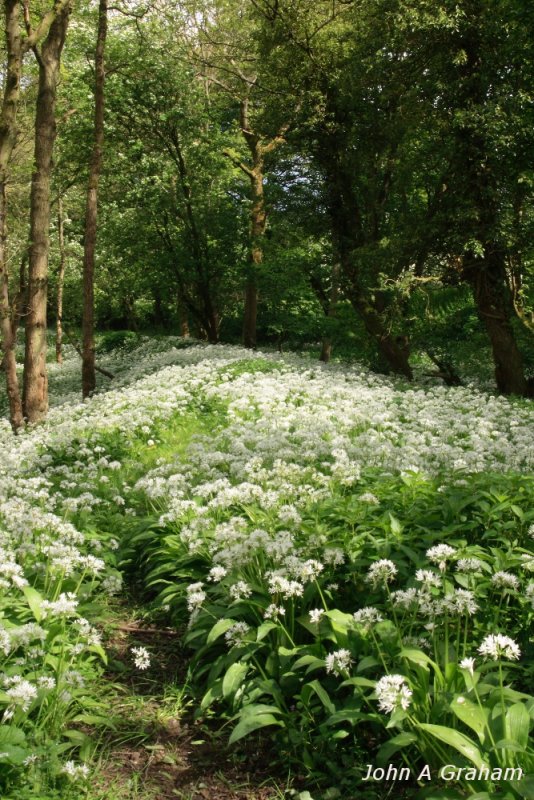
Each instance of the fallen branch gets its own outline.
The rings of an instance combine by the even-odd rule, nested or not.
[[[159,635],[171,637],[175,637],[179,635],[178,631],[154,628],[145,628],[133,625],[126,624],[116,625],[116,629],[123,632],[144,634]]]
[[[71,336],[65,327],[63,327],[63,331],[66,337],[77,353],[82,359],[83,357],[81,348],[74,338]],[[95,364],[95,370],[110,379],[114,379],[115,375],[109,371]]]

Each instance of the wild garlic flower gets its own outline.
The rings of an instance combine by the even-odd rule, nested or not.
[[[325,660],[326,672],[335,674],[336,676],[343,672],[348,670],[352,662],[351,652],[346,649],[341,649],[327,655]]]
[[[512,573],[504,571],[498,571],[491,577],[491,582],[496,588],[510,589],[516,591],[519,589],[520,585],[519,579]]]
[[[278,606],[272,602],[265,610],[263,615],[265,619],[271,619],[276,620],[280,616],[284,616],[286,612],[285,608],[282,606]]]
[[[366,503],[370,505],[379,505],[379,500],[373,493],[369,492],[365,492],[358,497],[358,500],[363,503]]]
[[[216,565],[210,569],[209,574],[208,580],[215,582],[220,582],[228,573],[227,569],[221,565]]]
[[[141,646],[139,647],[132,647],[131,652],[134,657],[134,663],[137,669],[141,670],[145,670],[149,668],[151,663],[150,655],[147,649]]]
[[[252,590],[250,586],[245,581],[239,580],[229,588],[229,592],[230,596],[234,601],[238,602],[251,596]]]
[[[394,562],[388,559],[382,559],[370,565],[366,580],[371,583],[376,587],[381,584],[385,585],[394,579],[398,571],[398,570]]]
[[[383,621],[383,617],[377,608],[368,606],[361,609],[354,613],[353,616],[355,623],[364,628],[364,630],[369,630],[371,627],[379,622]]]
[[[530,601],[533,608],[534,610],[534,581],[531,581],[527,586],[525,591],[525,595],[528,600]]]
[[[187,594],[187,607],[190,612],[194,612],[200,608],[206,599],[206,594],[203,590],[203,582],[196,582],[188,586],[186,590]]]
[[[473,615],[479,608],[478,604],[472,591],[461,589],[456,589],[440,600],[442,609],[448,613],[461,616],[466,615]]]
[[[323,552],[323,560],[325,564],[333,566],[338,566],[342,565],[345,561],[345,554],[343,550],[339,548],[325,548]]]
[[[475,557],[471,557],[467,558],[462,558],[458,559],[455,567],[457,572],[480,572],[483,567],[484,562],[480,559]]]
[[[48,676],[40,676],[37,680],[38,687],[48,690],[54,689],[56,685],[56,681],[54,677]]]
[[[496,660],[504,657],[509,660],[516,660],[520,658],[521,652],[519,647],[516,642],[507,636],[499,634],[491,634],[485,637],[478,649],[478,651],[482,656]]]
[[[324,565],[315,559],[309,559],[301,564],[298,571],[297,576],[303,582],[311,581],[315,580],[324,569]]]
[[[67,761],[62,768],[61,772],[69,776],[72,780],[85,779],[89,777],[90,771],[88,766],[84,764],[77,764],[73,761]]]
[[[437,587],[441,586],[441,576],[434,572],[430,569],[418,569],[415,575],[415,580],[418,581],[428,587],[433,586]]]
[[[417,608],[419,604],[419,591],[415,588],[410,588],[405,590],[400,590],[393,592],[391,596],[394,605],[399,608],[407,610]]]
[[[473,677],[475,665],[475,659],[471,657],[466,657],[460,661],[459,665],[461,669],[467,670]]]
[[[394,674],[384,676],[376,683],[375,690],[379,705],[379,709],[387,713],[392,713],[398,709],[407,710],[411,703],[412,692],[406,683],[406,679],[403,675]]]
[[[317,608],[310,610],[309,615],[310,622],[313,624],[319,624],[324,613],[324,609]]]
[[[75,616],[77,612],[78,601],[74,592],[68,592],[66,593],[61,593],[57,601],[42,600],[41,607],[43,618],[51,616],[61,616],[68,617]]]
[[[23,711],[28,711],[32,702],[37,696],[37,688],[36,686],[20,676],[15,676],[8,678],[4,678],[4,684],[9,687],[4,690],[12,705],[21,707]]]
[[[304,587],[300,582],[289,580],[283,576],[271,573],[268,578],[269,586],[269,594],[276,595],[280,594],[285,599],[302,596],[304,592]]]
[[[232,648],[243,644],[246,636],[250,632],[251,628],[247,623],[240,621],[232,625],[225,633],[225,640]]]
[[[520,555],[521,561],[520,567],[525,570],[530,572],[534,571],[534,556],[528,553],[524,553]]]
[[[426,555],[429,561],[438,564],[439,571],[445,571],[446,567],[446,563],[452,559],[456,553],[456,549],[446,544],[438,544],[428,549]]]
[[[104,579],[100,585],[100,587],[105,594],[110,596],[118,595],[122,591],[123,583],[122,577],[118,575],[112,574],[108,574]]]

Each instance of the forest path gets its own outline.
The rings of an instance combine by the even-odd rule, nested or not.
[[[264,752],[250,748],[238,755],[227,748],[227,731],[210,728],[207,720],[193,720],[193,702],[187,695],[187,660],[179,631],[151,626],[136,617],[136,609],[123,605],[117,607],[106,625],[108,664],[104,691],[112,725],[101,737],[98,748],[99,758],[91,800],[238,800],[271,800],[284,796],[274,785],[267,771],[270,761]],[[145,671],[139,671],[133,664],[132,647],[145,647],[151,655],[151,666]]]

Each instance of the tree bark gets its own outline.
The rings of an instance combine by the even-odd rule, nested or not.
[[[413,380],[413,372],[409,362],[409,348],[399,341],[386,325],[379,307],[363,286],[358,265],[358,249],[362,242],[360,209],[352,185],[352,177],[339,160],[339,143],[334,140],[323,157],[329,180],[330,202],[330,212],[335,250],[338,256],[341,271],[349,286],[348,298],[355,311],[363,322],[367,332],[375,341],[380,352],[394,372],[405,377],[409,380]]]
[[[2,340],[2,360],[5,372],[11,424],[15,432],[24,424],[19,386],[16,368],[16,332],[13,328],[9,294],[9,278],[7,264],[7,200],[6,187],[9,165],[13,150],[16,132],[16,116],[20,92],[20,80],[22,69],[23,51],[19,21],[20,8],[18,0],[6,0],[4,5],[6,30],[7,65],[0,123],[0,329]]]
[[[330,295],[328,299],[327,307],[324,309],[328,320],[332,320],[336,317],[337,311],[337,305],[339,294],[340,266],[336,261],[332,268],[331,278],[332,282],[331,286]],[[331,336],[327,334],[323,338],[319,360],[327,364],[331,358],[332,348],[332,340]]]
[[[36,112],[35,147],[30,202],[30,218],[29,287],[29,305],[26,317],[26,334],[23,391],[23,408],[24,416],[30,424],[40,421],[46,416],[48,408],[48,383],[46,363],[47,347],[47,299],[50,205],[50,186],[53,150],[56,134],[55,107],[61,55],[66,36],[70,11],[70,5],[62,8],[51,24],[47,36],[42,45],[40,55],[36,49],[39,65],[39,79]]]
[[[98,189],[103,157],[104,132],[105,72],[105,47],[107,32],[107,0],[99,0],[98,30],[95,54],[95,92],[94,137],[88,185],[85,220],[85,227],[83,273],[82,357],[82,397],[88,397],[93,393],[96,387],[94,326],[94,279],[98,202]]]
[[[60,259],[57,281],[56,323],[56,362],[61,364],[63,360],[62,350],[63,328],[62,320],[63,314],[63,298],[66,257],[64,235],[64,219],[62,198],[58,199],[58,239]]]
[[[477,241],[477,247],[468,246],[463,261],[463,277],[471,287],[479,316],[486,328],[492,349],[497,387],[504,394],[526,395],[529,391],[522,358],[510,320],[511,301],[508,295],[505,246],[499,239],[501,190],[491,144],[482,122],[474,114],[486,104],[487,88],[482,78],[486,54],[481,41],[481,17],[486,11],[480,0],[472,0],[467,9],[466,26],[461,39],[461,45],[465,54],[465,61],[460,65],[458,103],[464,122],[456,128],[455,145],[455,187],[468,214],[468,225],[459,232],[469,241]]]
[[[524,396],[528,395],[528,383],[524,373],[523,360],[515,338],[508,311],[508,301],[506,295],[505,253],[496,245],[491,249],[486,245],[483,258],[469,257],[464,264],[464,278],[470,283],[479,317],[485,326],[491,345],[495,369],[495,377],[498,390],[504,394],[514,394]]]

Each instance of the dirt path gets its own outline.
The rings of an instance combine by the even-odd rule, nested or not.
[[[267,754],[251,748],[237,754],[227,748],[228,732],[210,729],[209,720],[194,720],[193,707],[184,688],[187,683],[187,658],[182,647],[180,634],[169,629],[144,626],[130,614],[124,613],[110,623],[106,647],[109,659],[105,690],[109,697],[109,715],[114,727],[105,733],[100,746],[100,762],[93,787],[95,800],[219,800],[271,800],[285,796],[267,773],[272,763]],[[130,648],[144,646],[151,653],[151,667],[145,671],[136,670]]]

